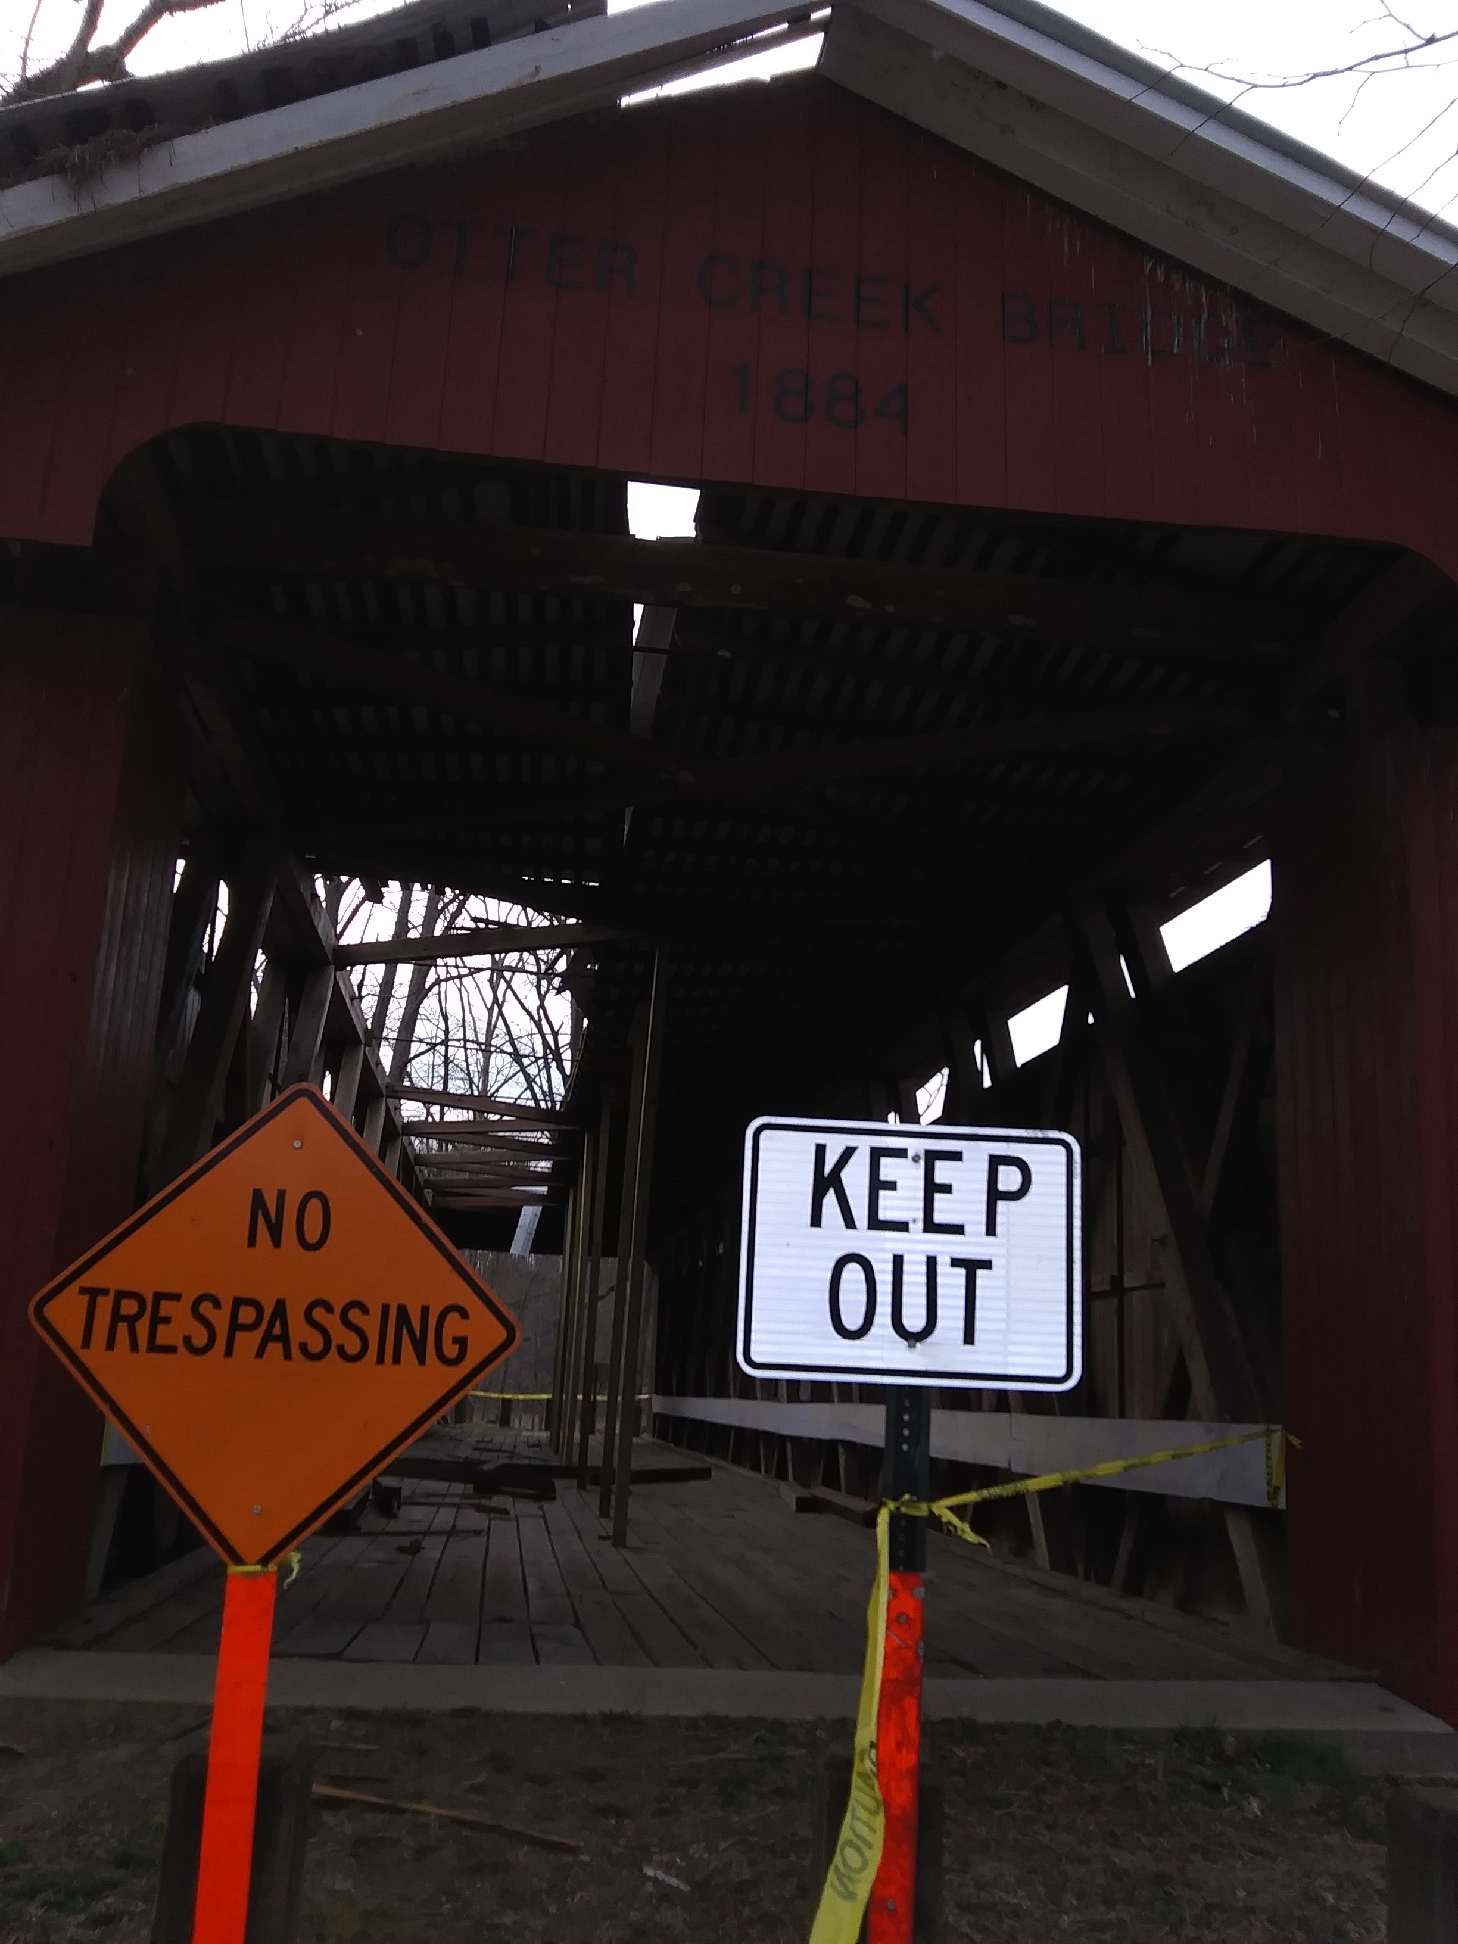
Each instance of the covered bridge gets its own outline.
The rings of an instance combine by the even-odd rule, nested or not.
[[[1088,1377],[1059,1413],[939,1395],[933,1449],[945,1466],[1020,1470],[1145,1448],[1193,1425],[1285,1423],[1299,1437],[1283,1511],[1244,1473],[1073,1497],[1007,1534],[1087,1581],[1222,1601],[1458,1720],[1458,1237],[1458,659],[1458,235],[1026,0],[840,0],[821,8],[687,0],[606,18],[594,0],[430,0],[339,36],[0,113],[0,883],[0,1050],[12,1100],[0,1146],[10,1236],[0,1269],[0,1653],[40,1637],[80,1599],[92,1523],[101,1427],[25,1326],[31,1291],[285,1082],[313,1076],[464,1243],[502,1244],[524,1197],[496,1156],[523,1120],[483,1106],[455,1136],[458,1181],[426,1181],[310,883],[319,872],[442,883],[524,903],[574,931],[570,986],[587,1022],[540,1233],[566,1265],[555,1434],[578,1437],[577,1378],[605,1371],[618,1409],[647,1333],[659,1434],[813,1488],[871,1490],[874,1395],[750,1383],[731,1354],[740,1142],[757,1112],[911,1115],[935,1075],[948,1121],[1069,1126],[1087,1153]],[[1274,870],[1273,921],[1176,977],[1160,925],[1263,858]],[[764,85],[637,100],[663,81],[814,36],[816,70]],[[629,480],[699,487],[696,537],[654,543],[628,531]],[[1018,1066],[1007,1021],[1066,985],[1057,1047]],[[595,1330],[598,1258],[624,1264],[613,1337]],[[230,911],[217,953],[202,955],[220,875]],[[655,1313],[633,1301],[645,1253],[658,1272]]]

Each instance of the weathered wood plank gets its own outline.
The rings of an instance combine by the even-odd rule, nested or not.
[[[503,1622],[487,1622],[482,1627],[479,1639],[477,1657],[482,1664],[534,1664],[535,1660],[530,1629],[525,1622]]]
[[[486,1564],[485,1583],[480,1608],[483,1624],[504,1623],[525,1623],[528,1618],[528,1604],[522,1568],[521,1547],[517,1519],[498,1521],[492,1529],[490,1553]]]
[[[573,1609],[547,1528],[539,1513],[524,1513],[517,1520],[528,1616],[535,1632],[539,1627],[572,1626]]]
[[[379,1662],[409,1662],[415,1659],[428,1632],[425,1622],[411,1624],[386,1620],[367,1623],[356,1635],[345,1652],[346,1659]]]
[[[478,1626],[467,1622],[435,1620],[427,1624],[424,1639],[416,1656],[417,1662],[423,1664],[469,1665],[475,1663],[479,1630]]]
[[[538,1661],[544,1665],[595,1665],[596,1657],[582,1630],[574,1625],[533,1626],[532,1635]]]

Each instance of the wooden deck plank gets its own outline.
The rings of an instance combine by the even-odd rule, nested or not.
[[[646,1666],[651,1664],[649,1656],[626,1620],[615,1597],[600,1587],[595,1591],[583,1590],[574,1593],[573,1598],[577,1624],[590,1646],[593,1656],[600,1664],[612,1666]]]
[[[604,1592],[604,1584],[593,1557],[589,1554],[578,1531],[560,1500],[543,1506],[543,1523],[551,1540],[558,1567],[569,1596],[575,1603],[579,1596]]]
[[[533,1624],[532,1635],[538,1661],[544,1665],[595,1665],[596,1658],[582,1630],[574,1625],[552,1625],[538,1626]]]
[[[352,1619],[361,1625],[378,1618],[384,1612],[409,1567],[409,1555],[401,1551],[403,1542],[387,1531],[346,1544],[358,1543],[362,1549],[352,1557],[344,1573],[321,1573],[326,1589],[315,1610],[315,1618],[331,1620]]]
[[[728,1669],[762,1669],[771,1665],[770,1659],[757,1648],[749,1638],[719,1612],[696,1588],[680,1575],[667,1558],[655,1553],[644,1552],[629,1556],[644,1585],[710,1666]],[[730,1611],[742,1611],[742,1603],[736,1602]]]
[[[435,1620],[426,1625],[424,1638],[416,1655],[417,1662],[424,1664],[470,1665],[475,1663],[479,1631],[478,1625],[466,1622]]]
[[[493,1527],[480,1610],[483,1626],[501,1623],[525,1624],[528,1619],[527,1597],[523,1574],[519,1520],[514,1519],[497,1521]]]
[[[652,1596],[640,1587],[638,1591],[614,1596],[618,1609],[644,1649],[650,1664],[661,1667],[698,1667],[706,1664],[702,1656]]]
[[[572,1627],[574,1623],[573,1609],[546,1525],[539,1510],[521,1511],[517,1520],[527,1611],[534,1633],[543,1627]]]
[[[104,1644],[113,1648],[117,1634],[155,1610],[182,1595],[197,1581],[222,1574],[222,1564],[210,1548],[200,1547],[144,1576],[105,1593],[76,1620],[56,1636],[56,1643],[72,1649]]]
[[[406,1624],[425,1620],[434,1582],[447,1545],[448,1533],[429,1534],[420,1540],[418,1550],[412,1557],[386,1611],[386,1619]]]
[[[361,1622],[351,1619],[310,1618],[300,1622],[285,1639],[275,1644],[274,1655],[285,1658],[306,1657],[333,1657],[343,1653],[360,1630]]]
[[[423,1622],[412,1624],[386,1620],[369,1622],[359,1630],[343,1654],[345,1659],[378,1662],[409,1662],[415,1659],[427,1633],[427,1625]]]
[[[477,1648],[477,1659],[484,1664],[534,1664],[536,1659],[532,1642],[531,1630],[524,1621],[495,1621],[482,1625]]]
[[[447,1534],[431,1587],[422,1609],[422,1617],[428,1622],[449,1621],[479,1626],[482,1578],[487,1555],[488,1533],[456,1530]]]
[[[770,1481],[717,1465],[708,1484],[661,1485],[633,1496],[628,1549],[607,1542],[592,1494],[560,1479],[555,1503],[515,1505],[511,1518],[486,1519],[459,1485],[428,1485],[388,1521],[370,1511],[358,1533],[324,1535],[305,1543],[303,1574],[281,1592],[274,1650],[281,1655],[512,1663],[759,1667],[852,1673],[860,1667],[874,1555],[872,1534],[839,1520],[793,1513]],[[937,1534],[928,1577],[927,1669],[946,1675],[1351,1679],[1352,1672],[1267,1640],[1245,1625],[1185,1614],[985,1554]],[[100,1600],[62,1640],[139,1651],[209,1652],[215,1642],[224,1576],[210,1554],[198,1554]],[[494,1429],[431,1437],[478,1459],[547,1457],[543,1440]],[[639,1462],[679,1454],[645,1440],[635,1449]]]
[[[156,1652],[161,1651],[208,1651],[204,1646],[179,1646],[179,1637],[190,1633],[195,1640],[206,1637],[210,1626],[215,1636],[220,1624],[223,1596],[223,1569],[219,1561],[217,1575],[191,1581],[180,1594],[151,1607],[109,1636],[105,1643],[108,1651]]]
[[[607,1589],[615,1595],[634,1594],[639,1590],[636,1578],[618,1550],[603,1536],[602,1522],[597,1519],[595,1493],[584,1494],[575,1485],[567,1484],[561,1488],[559,1499],[578,1533],[582,1545],[598,1570]]]

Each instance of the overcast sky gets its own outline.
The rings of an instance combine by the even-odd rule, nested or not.
[[[1195,71],[1210,64],[1250,77],[1280,77],[1343,65],[1399,42],[1399,31],[1384,15],[1384,0],[1222,0],[1215,6],[1188,0],[1067,0],[1058,10],[1152,58],[1177,58]],[[1447,210],[1458,200],[1458,64],[1442,64],[1435,54],[1433,67],[1372,80],[1359,94],[1350,77],[1248,95],[1244,107],[1432,209]],[[307,0],[219,0],[205,11],[162,24],[133,61],[140,73],[222,56],[268,37],[296,20]],[[58,52],[79,14],[77,0],[41,0],[33,61]],[[0,73],[14,73],[32,0],[0,0]],[[1458,29],[1458,0],[1407,0],[1396,9],[1420,33]],[[141,0],[108,0],[103,17],[103,38],[132,16]],[[388,10],[381,0],[365,0],[348,19]],[[645,0],[611,0],[613,10]]]

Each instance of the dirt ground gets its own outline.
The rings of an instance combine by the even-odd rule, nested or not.
[[[809,1927],[816,1796],[826,1750],[843,1748],[849,1734],[800,1725],[322,1713],[279,1715],[279,1732],[313,1740],[320,1780],[377,1794],[425,1798],[580,1842],[576,1856],[423,1816],[316,1804],[300,1944],[457,1944],[509,1937],[516,1944],[632,1944],[691,1938],[722,1944],[804,1944]],[[1097,1732],[932,1725],[929,1756],[946,1789],[945,1938],[995,1944],[1041,1944],[1051,1937],[1142,1944],[1194,1938],[1220,1944],[1333,1944],[1382,1939],[1383,1788],[1309,1743],[1241,1740],[1207,1731],[1154,1739]],[[0,1944],[146,1944],[170,1771],[198,1722],[197,1709],[9,1702],[0,1713]]]

